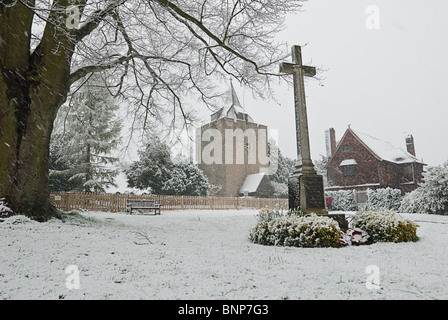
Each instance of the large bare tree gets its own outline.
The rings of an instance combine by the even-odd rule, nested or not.
[[[132,114],[144,122],[153,117],[172,124],[178,119],[188,119],[187,101],[192,95],[200,98],[203,103],[212,106],[218,91],[212,84],[214,79],[233,77],[256,92],[265,94],[270,78],[278,76],[277,63],[285,58],[287,50],[274,41],[274,36],[283,26],[285,14],[300,10],[302,0],[109,0],[105,1],[93,0],[0,0],[0,195],[13,211],[43,220],[58,214],[49,201],[48,176],[49,143],[55,117],[61,105],[65,102],[70,91],[76,90],[90,74],[100,71],[111,94],[128,100]]]

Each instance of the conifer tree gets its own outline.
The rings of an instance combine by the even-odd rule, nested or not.
[[[442,214],[448,214],[448,161],[443,164],[443,165],[431,167],[424,173],[424,182],[419,185],[415,190],[405,195],[401,203],[400,212],[417,213]]]
[[[207,177],[204,174],[195,164],[191,163],[185,159],[178,159],[174,162],[171,157],[171,151],[168,145],[156,136],[152,136],[144,149],[138,151],[139,160],[132,163],[126,171],[128,186],[137,188],[143,190],[149,189],[153,194],[162,195],[206,196],[210,188]]]
[[[104,192],[105,188],[116,185],[114,180],[119,171],[112,166],[118,161],[117,157],[111,156],[112,152],[119,146],[120,140],[121,122],[117,119],[116,114],[119,107],[107,90],[99,84],[101,80],[97,77],[93,77],[77,92],[73,94],[69,103],[63,105],[56,121],[56,127],[52,137],[52,144],[58,145],[57,159],[53,161],[56,165],[65,164],[66,169],[60,170],[54,169],[50,171],[50,180],[63,174],[68,177],[68,182],[76,182],[73,190],[88,192]]]

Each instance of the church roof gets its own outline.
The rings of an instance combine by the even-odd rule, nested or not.
[[[253,120],[245,111],[239,100],[232,83],[231,81],[231,87],[230,91],[226,100],[227,105],[221,108],[216,112],[211,115],[211,122],[221,118],[230,118],[234,120],[234,121],[238,120],[242,120],[250,122],[254,122]]]
[[[245,192],[249,193],[253,193],[257,191],[260,184],[265,174],[264,172],[260,172],[262,173],[251,174],[247,175],[245,180],[242,185],[239,191],[242,194],[246,193]]]

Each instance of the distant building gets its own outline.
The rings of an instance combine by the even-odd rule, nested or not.
[[[262,197],[272,197],[274,190],[266,173],[268,165],[264,160],[268,158],[267,126],[255,123],[253,119],[246,113],[239,100],[232,84],[227,100],[227,104],[211,115],[210,122],[197,129],[196,140],[196,157],[199,167],[209,179],[210,184],[217,186],[216,196],[227,197],[245,196]],[[205,159],[208,155],[213,161]]]
[[[424,163],[416,158],[414,142],[412,135],[408,135],[405,140],[406,144],[406,150],[392,145],[388,142],[380,140],[371,136],[354,130],[349,127],[344,134],[339,143],[336,143],[335,132],[333,128],[329,129],[326,133],[327,154],[329,160],[326,166],[328,183],[326,190],[344,190],[349,189],[360,190],[384,188],[389,187],[402,190],[402,193],[407,193],[415,189],[422,180],[422,175],[424,168]]]

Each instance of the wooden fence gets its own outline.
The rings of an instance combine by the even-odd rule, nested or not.
[[[86,193],[50,193],[51,201],[58,209],[66,211],[83,209],[91,211],[126,212],[126,199],[142,199],[157,200],[161,205],[162,210],[173,210],[206,209],[210,210],[235,209],[261,209],[267,206],[273,208],[277,206],[282,209],[288,209],[288,199],[247,198],[227,197],[206,197],[184,196],[168,196],[146,195],[114,194]]]

